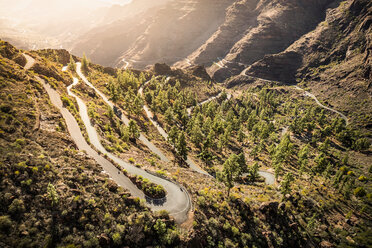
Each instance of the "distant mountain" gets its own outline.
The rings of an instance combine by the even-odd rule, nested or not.
[[[336,8],[329,9],[324,21],[317,25],[315,29],[301,37],[280,53],[267,55],[249,66],[245,71],[245,75],[288,83],[301,83],[309,87],[326,101],[344,112],[353,114],[359,126],[372,130],[372,108],[365,102],[372,97],[372,58],[371,54],[372,48],[372,2],[367,0],[357,0],[353,1],[344,1]],[[242,83],[245,78],[241,78]]]
[[[111,20],[119,20],[122,14],[122,19],[94,29],[76,39],[71,52],[79,54],[85,53],[95,62],[113,66],[121,66],[123,58],[134,67],[143,68],[156,62],[163,62],[180,67],[186,67],[192,64],[204,65],[209,68],[209,72],[215,79],[220,81],[239,73],[249,65],[261,59],[266,55],[281,52],[303,35],[315,28],[325,18],[327,9],[338,5],[339,1],[333,0],[239,0],[221,0],[217,1],[185,0],[163,1],[155,7],[149,8],[142,8],[149,5],[148,0],[139,0],[123,7],[114,7],[108,12],[110,17],[105,16],[106,24]],[[130,16],[124,13],[132,13]]]
[[[114,1],[91,0],[84,0],[76,1],[72,0],[58,1],[34,0],[21,0],[12,2],[0,0],[0,37],[5,40],[18,44],[25,48],[32,49],[69,47],[70,41],[75,39],[83,33],[93,28],[107,23],[106,16],[111,16],[110,11]],[[120,1],[125,5],[114,5],[118,8],[125,6],[128,0]]]

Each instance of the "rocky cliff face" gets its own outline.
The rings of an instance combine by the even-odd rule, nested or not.
[[[340,0],[214,0],[175,0],[173,1],[164,1],[144,12],[93,30],[80,38],[72,52],[79,54],[86,53],[93,61],[101,64],[120,67],[125,66],[141,68],[157,63],[164,63],[183,68],[201,65],[205,66],[209,74],[213,79],[221,82],[232,76],[245,75],[286,82],[294,82],[297,78],[308,74],[308,70],[317,64],[327,64],[333,58],[340,57],[338,53],[361,49],[363,53],[368,51],[358,45],[367,46],[367,36],[358,40],[359,34],[369,30],[370,20],[367,14],[362,15],[358,12],[346,9],[343,13],[339,8]],[[347,42],[337,49],[332,45],[346,35],[355,40],[350,49]],[[341,8],[346,8],[350,5],[366,6],[368,1],[355,1],[349,0],[341,3]],[[371,69],[367,66],[363,72],[369,77]],[[115,19],[122,9],[116,10]],[[355,16],[359,16],[358,22],[353,21]]]
[[[281,1],[273,0],[263,0],[259,1],[245,0],[232,5],[226,19],[224,24],[215,35],[221,37],[226,40],[231,39],[232,35],[228,33],[233,30],[237,33],[241,34],[238,40],[232,44],[225,43],[224,54],[219,54],[219,56],[224,58],[223,66],[214,64],[210,66],[209,71],[212,76],[218,81],[222,81],[229,77],[240,73],[244,68],[267,55],[282,51],[301,36],[311,30],[324,18],[326,6],[333,1],[329,0],[314,1],[294,0]],[[242,15],[249,19],[244,25],[238,26],[228,21],[232,18],[243,19],[238,15],[242,5],[246,10]],[[208,50],[213,50],[215,46],[220,46],[211,39],[208,45]],[[204,55],[201,53],[196,57],[200,59]]]
[[[372,40],[372,2],[365,0],[356,0],[352,1],[345,1],[336,8],[329,9],[325,21],[321,22],[314,30],[301,37],[284,51],[280,53],[266,56],[250,66],[245,71],[246,75],[256,77],[288,83],[303,82],[302,84],[309,87],[326,101],[347,113],[353,113],[358,123],[367,127],[372,125],[371,115],[372,75],[372,62],[371,58]],[[363,98],[365,103],[360,103]],[[361,114],[357,118],[359,111]]]
[[[235,1],[231,0],[178,0],[176,1],[167,1],[135,16],[127,18],[93,30],[78,39],[78,41],[74,46],[72,53],[82,54],[84,52],[95,62],[106,65],[114,65],[119,66],[123,65],[123,59],[131,63],[131,65],[137,68],[142,68],[157,62],[164,62],[168,64],[172,64],[186,57],[199,47],[204,44],[223,22],[225,17],[225,9]]]
[[[304,34],[315,28],[317,24],[324,19],[327,6],[336,0],[220,0],[216,1],[208,0],[176,0],[172,1],[165,1],[139,14],[135,4],[142,1],[135,1],[132,5],[124,8],[137,10],[136,15],[130,17],[123,15],[124,19],[90,31],[85,35],[79,38],[72,51],[74,53],[81,54],[85,51],[92,60],[101,64],[121,66],[129,62],[133,67],[142,68],[157,62],[173,64],[178,67],[187,67],[193,65],[203,65],[207,67],[210,75],[215,79],[221,81],[233,75],[237,75],[248,66],[262,58],[267,54],[277,53],[282,51]],[[112,9],[110,13],[117,19],[123,9],[119,8],[116,10]],[[217,66],[216,62],[220,62]]]

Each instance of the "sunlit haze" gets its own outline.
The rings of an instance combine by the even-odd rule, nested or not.
[[[132,0],[52,0],[20,0],[14,1],[4,0],[0,0],[0,38],[7,40],[19,42],[22,40],[18,45],[25,48],[39,48],[60,46],[71,38],[84,32],[98,24],[104,20],[106,13],[112,5],[123,5],[127,4]]]

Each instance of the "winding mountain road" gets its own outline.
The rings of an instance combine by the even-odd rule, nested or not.
[[[161,135],[167,140],[168,135],[162,127],[153,119],[154,115],[149,109],[146,105],[144,105],[144,109],[146,113],[147,116],[153,124],[158,130]],[[261,170],[258,172],[260,176],[264,177],[265,181],[265,183],[269,185],[273,185],[275,182],[275,177],[273,173],[266,171]],[[188,157],[186,162],[189,166],[192,169],[197,172],[210,176],[210,175],[199,167],[194,164],[192,160]],[[220,97],[221,96],[223,92],[222,92],[215,96],[210,98],[204,101],[199,103],[198,106],[200,106]],[[143,92],[144,88],[151,80],[145,83],[141,86],[139,90],[139,94],[143,97]],[[189,116],[191,115],[192,109],[195,107],[191,107],[187,109]],[[232,95],[228,93],[227,95],[227,99],[231,99]]]
[[[129,66],[131,64],[129,62],[125,60],[125,59],[124,57],[121,61],[126,64],[122,66],[122,69],[126,70]]]
[[[26,65],[24,67],[25,70],[29,70],[34,64],[35,63],[35,59],[30,56],[26,54],[23,54],[23,55],[26,59]]]
[[[344,120],[345,120],[346,125],[349,125],[349,121],[346,115],[345,115],[339,111],[336,110],[332,108],[326,106],[321,103],[320,102],[315,95],[303,89],[296,85],[296,86],[293,87],[297,90],[303,91],[305,94],[305,96],[311,97],[311,98],[315,100],[315,101],[320,107],[335,113],[339,115]],[[277,82],[273,80],[262,79],[264,78],[253,77],[262,81],[267,82]],[[246,71],[250,68],[248,67],[244,69],[240,74],[241,75],[247,76],[246,73]]]
[[[139,175],[147,179],[156,184],[162,185],[165,189],[167,193],[165,198],[156,200],[148,197],[131,182],[129,178],[124,175],[109,161],[99,154],[87,143],[82,134],[79,126],[76,120],[73,116],[63,105],[58,92],[50,87],[44,80],[36,76],[36,78],[43,86],[47,92],[53,105],[58,108],[66,122],[68,131],[76,144],[79,150],[83,150],[99,164],[101,165],[104,171],[108,173],[111,178],[119,185],[129,190],[132,195],[146,200],[146,205],[155,211],[166,210],[174,217],[177,223],[182,223],[187,220],[188,213],[192,206],[191,200],[187,191],[182,187],[172,182],[149,173],[130,164],[124,161],[112,154],[106,151],[100,142],[99,137],[95,129],[90,122],[85,103],[71,91],[71,88],[78,83],[78,79],[73,77],[73,84],[67,87],[68,94],[76,98],[79,108],[81,117],[87,130],[90,141],[94,147],[132,174]],[[24,55],[29,64],[27,68],[31,68],[35,61],[29,55]],[[81,65],[78,65],[79,72]]]
[[[87,130],[90,141],[94,147],[116,163],[127,170],[129,173],[141,176],[156,184],[163,186],[167,193],[166,199],[160,200],[155,200],[145,197],[150,208],[154,210],[160,210],[165,209],[180,223],[186,220],[188,211],[191,209],[191,200],[187,191],[175,183],[149,173],[126,162],[106,150],[102,145],[98,134],[90,121],[85,103],[68,89],[70,95],[75,97],[78,103],[81,117]],[[110,101],[87,80],[81,71],[81,63],[76,63],[76,71],[80,78],[89,86],[96,90],[96,91],[104,100],[108,104],[113,108],[113,103]],[[154,152],[160,152],[158,149],[142,135],[142,141],[149,146],[149,149]],[[122,119],[127,125],[130,121],[122,114]],[[74,82],[79,81],[74,78]],[[163,154],[162,156],[167,159]],[[152,144],[152,146],[148,145]]]
[[[223,93],[224,92],[220,92],[218,95],[211,97],[197,104],[197,106],[199,106],[201,106],[214,100],[220,98]],[[192,111],[196,106],[192,106],[193,107],[187,108],[187,112],[190,117],[192,112]],[[228,100],[231,99],[232,95],[229,93],[227,93],[227,98]]]
[[[101,92],[91,83],[90,83],[84,75],[81,70],[81,63],[76,63],[76,71],[78,75],[83,81],[84,83],[96,91],[96,92],[104,101],[104,102],[112,108],[116,105],[112,102]],[[159,148],[158,148],[151,142],[141,133],[139,139],[141,141],[154,153],[159,156],[161,160],[165,162],[169,162],[170,160],[161,152]],[[127,125],[129,124],[129,120],[123,113],[123,111],[121,111],[121,121]]]
[[[345,120],[346,125],[349,125],[349,122],[347,117],[342,113],[336,110],[326,106],[321,103],[320,102],[313,94],[297,86],[293,87],[298,90],[304,91],[306,97],[307,96],[313,98],[318,105],[323,108],[330,111],[335,113],[341,116],[341,118]]]
[[[159,123],[154,120],[154,115],[145,103],[143,107],[143,108],[148,118],[151,122],[157,129],[160,134],[162,135],[165,140],[168,140],[168,135],[166,131],[161,127]],[[188,155],[186,162],[187,165],[194,171],[207,176],[212,176],[207,173],[207,172],[203,170],[193,162],[191,158]],[[145,82],[140,88],[138,92],[143,98],[143,93],[144,87],[152,80],[148,80],[150,81]]]

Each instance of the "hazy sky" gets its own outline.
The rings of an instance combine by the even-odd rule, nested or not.
[[[109,6],[115,4],[126,4],[132,0],[0,0],[0,11],[1,17],[10,18],[8,17],[20,18],[25,17],[31,14],[36,13],[44,15],[52,14],[54,13],[59,14],[65,11],[80,12],[85,9],[90,10],[100,7]]]
[[[0,39],[12,38],[13,39],[27,40],[31,43],[37,43],[37,48],[50,45],[46,40],[54,39],[58,39],[58,42],[62,43],[71,38],[76,37],[101,24],[108,12],[110,6],[118,4],[123,5],[130,3],[133,0],[0,0]],[[45,44],[34,41],[34,35],[45,37]]]

